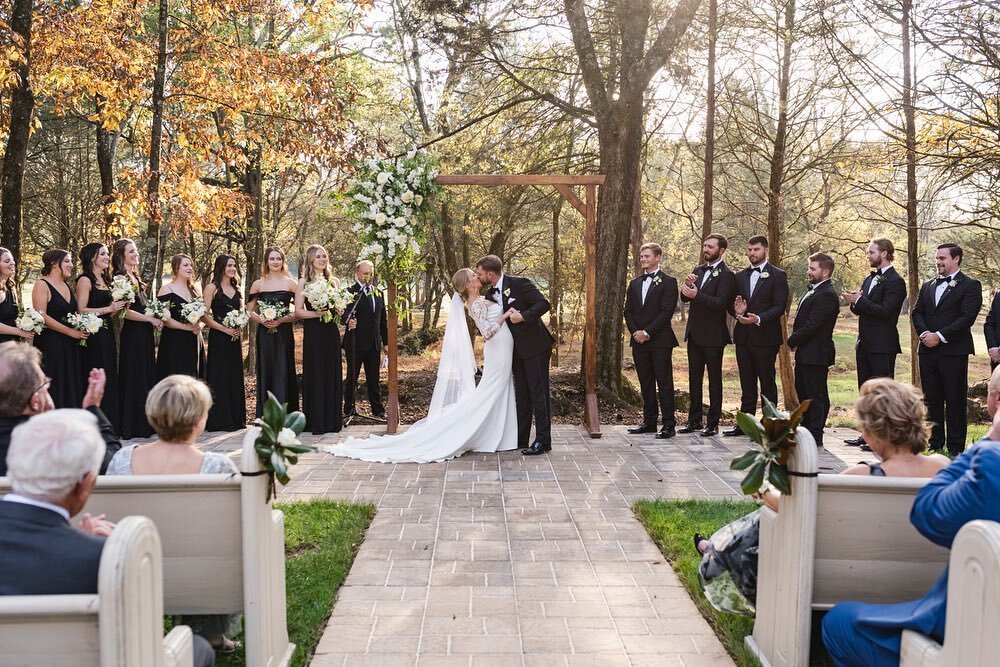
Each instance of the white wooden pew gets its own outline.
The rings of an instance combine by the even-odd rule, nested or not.
[[[193,658],[191,630],[186,626],[175,627],[164,639],[163,632],[163,589],[161,543],[155,527],[149,519],[139,516],[130,516],[121,520],[104,547],[99,568],[98,594],[91,595],[0,596],[0,664],[9,667],[88,667],[129,667],[137,665],[152,667],[191,667]]]
[[[753,634],[744,641],[764,666],[796,667],[808,664],[813,610],[827,610],[840,601],[851,600],[881,603],[899,602],[919,598],[930,589],[947,564],[948,552],[920,535],[908,520],[915,493],[930,480],[924,479],[831,475],[824,474],[810,477],[792,476],[792,497],[782,497],[778,514],[762,507],[756,614]],[[789,460],[789,469],[803,473],[818,473],[818,455],[814,440],[804,428],[797,429],[798,443]]]
[[[963,526],[953,544],[950,557],[944,645],[914,631],[904,630],[901,649],[901,667],[992,667],[1000,662],[1000,523],[976,520]]]
[[[104,513],[113,521],[132,513],[149,517],[157,526],[163,545],[163,605],[166,615],[244,613],[244,643],[247,667],[274,667],[288,664],[295,647],[287,637],[283,514],[266,501],[268,476],[202,475],[101,476],[85,509],[93,515]],[[253,445],[259,429],[250,429],[243,441],[242,469],[246,474],[261,470]],[[6,490],[8,480],[0,478],[0,491]]]

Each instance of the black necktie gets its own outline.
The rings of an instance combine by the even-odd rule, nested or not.
[[[940,285],[948,282],[952,279],[949,277],[939,277],[937,278],[936,279],[936,285]]]

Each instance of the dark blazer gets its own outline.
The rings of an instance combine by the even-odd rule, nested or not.
[[[758,315],[761,319],[760,325],[753,324],[749,325],[742,324],[737,320],[733,334],[734,342],[739,345],[748,344],[765,347],[779,347],[782,343],[781,317],[785,314],[789,297],[789,286],[786,272],[768,262],[760,268],[769,275],[758,279],[756,290],[750,298],[750,281],[753,267],[748,267],[736,274],[737,294],[748,302],[748,312]],[[735,311],[731,308],[731,314],[735,316]]]
[[[827,280],[816,288],[811,296],[801,301],[794,320],[792,333],[787,340],[788,347],[795,349],[795,360],[797,364],[831,366],[835,361],[836,353],[832,335],[839,312],[839,296],[831,281]]]
[[[729,344],[731,340],[726,317],[732,306],[736,292],[736,279],[734,273],[726,266],[725,262],[720,262],[717,268],[719,274],[709,278],[704,287],[700,287],[702,279],[709,266],[703,265],[697,267],[692,271],[698,278],[696,285],[700,290],[693,300],[681,294],[681,300],[691,303],[684,339],[698,345],[705,347],[720,347]]]
[[[114,454],[121,448],[122,444],[111,423],[98,406],[93,406],[86,409],[97,418],[99,428],[106,447],[105,455],[100,468],[100,473],[104,474]],[[19,416],[11,418],[0,417],[0,476],[6,475],[7,471],[6,458],[10,443],[11,435],[14,428],[28,420],[29,416]]]
[[[897,323],[907,292],[906,282],[893,267],[890,267],[869,294],[869,287],[876,276],[874,272],[864,279],[861,289],[863,296],[850,306],[851,311],[859,316],[859,327],[858,340],[865,351],[878,354],[897,354],[901,353]]]
[[[650,340],[641,344],[642,347],[661,348],[677,348],[678,342],[671,326],[672,318],[677,306],[678,296],[677,280],[658,269],[649,286],[645,303],[642,302],[643,275],[631,280],[627,290],[624,313],[626,324],[631,335],[643,329],[650,336]],[[630,346],[635,347],[640,345],[632,337]]]
[[[530,359],[551,351],[552,346],[555,340],[540,318],[550,310],[550,305],[532,281],[522,277],[504,275],[497,287],[501,292],[503,312],[511,308],[518,309],[525,321],[516,324],[507,322],[514,339],[514,353],[523,359]]]
[[[960,356],[971,355],[975,353],[971,329],[982,307],[982,288],[980,282],[969,277],[960,271],[955,276],[956,286],[947,288],[936,307],[934,301],[936,286],[936,280],[927,281],[921,288],[919,297],[912,310],[912,320],[918,335],[926,331],[939,332],[948,341],[933,348],[919,345],[919,354],[940,354],[948,356]]]
[[[984,328],[984,332],[987,348],[1000,347],[1000,290],[994,296],[992,303],[986,317]]]
[[[49,509],[12,502],[0,501],[0,595],[96,594],[98,590],[98,572],[104,540],[76,530],[60,515]]]
[[[373,287],[375,305],[373,309],[371,295],[361,298],[361,285],[356,282],[349,287],[348,291],[355,295],[355,300],[348,305],[345,316],[353,310],[353,315],[357,321],[357,327],[352,331],[347,331],[342,340],[342,347],[357,352],[365,352],[375,349],[377,350],[388,344],[387,312],[384,296],[380,290]]]

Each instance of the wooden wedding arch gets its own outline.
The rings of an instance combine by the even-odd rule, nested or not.
[[[586,294],[583,365],[585,390],[584,425],[591,438],[601,438],[601,433],[596,388],[596,212],[597,186],[605,183],[605,175],[495,175],[473,174],[441,174],[435,180],[440,186],[553,186],[585,219],[585,244],[586,248],[585,285]],[[388,343],[389,353],[388,376],[387,434],[397,433],[399,422],[399,394],[397,337],[398,333],[398,312],[396,306],[396,284],[388,285]],[[585,189],[583,200],[574,192],[574,188],[581,186]]]

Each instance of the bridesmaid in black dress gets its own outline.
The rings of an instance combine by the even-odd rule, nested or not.
[[[292,323],[295,319],[293,301],[297,284],[288,272],[284,252],[280,247],[269,247],[265,252],[265,260],[261,277],[250,286],[247,304],[251,319],[260,325],[257,332],[257,394],[256,415],[260,417],[269,392],[273,393],[279,402],[287,403],[289,411],[299,410],[299,397],[294,356],[294,342]],[[265,321],[259,314],[262,304],[279,302],[289,305],[289,314],[274,320]]]
[[[16,266],[12,253],[7,249],[0,246],[0,343],[12,341],[33,340],[34,333],[22,331],[16,327],[16,320],[19,313],[15,275]]]
[[[108,247],[100,243],[90,243],[80,250],[80,257],[83,271],[76,283],[76,298],[79,312],[91,312],[101,317],[105,324],[99,332],[89,337],[87,346],[82,349],[83,369],[85,378],[91,369],[100,368],[105,369],[106,379],[105,391],[100,407],[117,432],[120,423],[118,383],[117,348],[113,323],[113,316],[127,306],[126,301],[112,301],[110,272],[111,256]]]
[[[200,296],[194,281],[195,271],[193,261],[188,255],[178,254],[171,258],[172,281],[162,286],[158,294],[158,299],[170,301],[171,319],[167,320],[161,334],[157,356],[156,370],[158,381],[172,374],[183,374],[201,378],[204,365],[204,355],[201,336],[202,322],[190,323],[182,317],[182,307]]]
[[[142,281],[139,274],[139,255],[136,244],[130,239],[125,238],[115,242],[112,251],[112,266],[114,275],[127,277],[134,285],[137,297],[126,312],[120,335],[119,354],[120,435],[124,439],[151,437],[154,432],[146,419],[145,404],[148,393],[156,383],[154,332],[163,329],[163,321],[144,314],[147,303],[146,285]]]
[[[68,282],[73,272],[73,261],[70,253],[62,249],[49,249],[42,254],[42,278],[34,284],[32,292],[33,307],[44,316],[46,329],[34,338],[34,344],[42,353],[42,370],[52,380],[49,391],[56,408],[81,408],[85,385],[80,341],[88,338],[88,334],[74,329],[66,324],[67,318],[71,313],[77,312],[77,302]]]
[[[303,367],[302,408],[306,418],[306,428],[314,434],[340,431],[342,427],[342,378],[341,339],[338,320],[341,313],[329,313],[335,316],[328,323],[321,320],[322,312],[317,312],[304,296],[303,289],[306,284],[318,279],[331,280],[328,253],[322,245],[312,245],[306,250],[305,265],[305,277],[299,281],[295,301],[297,318],[303,320]],[[340,284],[332,278],[335,284]]]
[[[215,260],[212,281],[204,287],[204,299],[210,310],[203,321],[210,329],[208,336],[208,351],[205,378],[213,394],[213,404],[209,412],[206,431],[236,431],[246,426],[246,399],[243,368],[241,329],[229,328],[221,323],[230,311],[242,309],[242,298],[239,289],[240,274],[236,258],[223,254]]]

